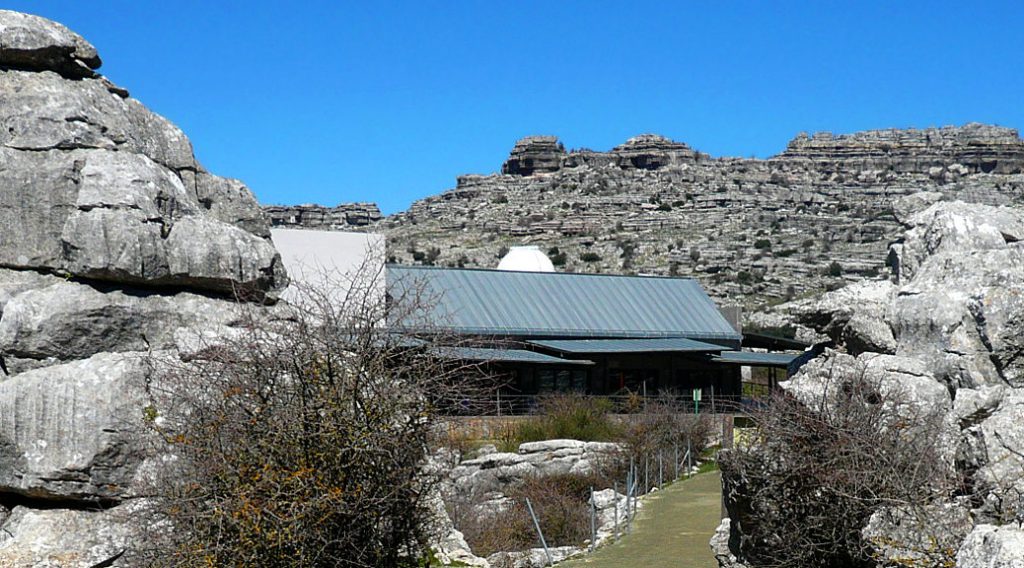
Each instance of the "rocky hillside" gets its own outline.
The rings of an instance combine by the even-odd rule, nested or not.
[[[373,203],[342,204],[334,207],[325,207],[311,204],[291,206],[268,205],[263,207],[264,212],[273,226],[285,228],[300,228],[322,230],[353,230],[380,221],[383,217],[377,205]]]
[[[288,283],[281,260],[269,238],[269,227],[252,193],[240,182],[211,175],[196,161],[189,139],[169,121],[155,114],[97,72],[101,59],[91,44],[60,24],[35,16],[0,10],[0,264],[0,567],[89,566],[128,565],[135,529],[149,530],[144,517],[148,484],[165,459],[139,430],[148,408],[154,380],[147,356],[158,352],[176,358],[191,327],[213,330],[230,327],[235,321],[235,292],[268,301]]]
[[[1024,203],[1024,143],[1015,130],[971,123],[962,127],[871,131],[839,136],[826,133],[794,138],[783,153],[769,159],[713,158],[686,145],[653,135],[638,136],[605,153],[584,149],[568,151],[552,136],[528,137],[516,143],[500,174],[459,176],[456,188],[414,203],[409,210],[387,218],[372,227],[389,235],[390,255],[397,262],[494,267],[503,248],[517,244],[540,244],[563,270],[626,273],[674,274],[698,277],[717,299],[768,302],[799,296],[849,282],[886,276],[886,248],[902,231],[893,203],[903,196],[934,191],[930,199],[951,199],[993,205]]]
[[[863,538],[874,546],[878,566],[955,566],[965,568],[1019,566],[1024,554],[1024,533],[1019,525],[1024,515],[1024,350],[1024,214],[1019,208],[995,207],[957,202],[936,203],[905,218],[901,241],[892,247],[895,281],[865,282],[826,294],[822,299],[777,306],[772,313],[832,337],[838,347],[806,365],[796,377],[779,385],[809,408],[829,408],[846,380],[864,376],[883,391],[903,392],[907,411],[915,408],[941,415],[941,431],[933,433],[942,453],[942,462],[959,484],[947,495],[936,495],[930,507],[910,521],[906,511],[878,508],[863,528]],[[724,482],[732,522],[725,521],[714,544],[722,566],[743,567],[746,538],[762,521],[761,509],[735,496],[742,481],[725,474]],[[786,456],[765,456],[770,463]]]

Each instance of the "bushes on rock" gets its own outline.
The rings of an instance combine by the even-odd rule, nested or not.
[[[597,473],[589,475],[579,474],[563,474],[531,477],[508,490],[505,507],[488,511],[485,505],[481,507],[483,498],[457,501],[448,506],[454,522],[477,555],[485,556],[501,551],[515,551],[541,547],[526,504],[528,498],[539,519],[548,546],[580,546],[590,537],[589,494],[591,486],[598,490],[606,481]]]
[[[887,507],[926,517],[930,505],[950,495],[957,485],[949,462],[941,451],[942,412],[917,406],[903,393],[884,390],[862,377],[826,385],[827,402],[811,408],[785,393],[774,396],[765,408],[754,416],[756,432],[735,449],[720,454],[724,488],[733,529],[730,545],[752,567],[867,568],[876,566],[872,544],[861,533],[872,514]],[[919,565],[939,566],[950,558],[933,558]]]

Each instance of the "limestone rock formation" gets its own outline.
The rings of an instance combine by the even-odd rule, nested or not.
[[[502,166],[502,174],[527,176],[539,173],[548,173],[556,171],[561,168],[565,150],[555,136],[531,136],[519,140],[515,145],[508,159]]]
[[[239,183],[210,176],[195,159],[188,138],[170,122],[152,112],[94,72],[100,62],[94,48],[80,36],[51,21],[15,12],[0,10],[0,161],[5,165],[0,171],[0,221],[6,232],[0,243],[0,266],[151,286],[185,286],[229,293],[237,287],[272,293],[287,284],[280,258],[269,241],[266,223],[252,194]]]
[[[488,453],[476,458],[464,461],[454,468],[450,474],[454,490],[465,494],[495,492],[510,484],[518,482],[530,476],[575,473],[588,473],[594,469],[596,461],[609,459],[622,449],[617,444],[597,442],[583,442],[575,440],[549,440],[521,444],[517,452],[502,452]]]
[[[303,228],[323,230],[348,230],[373,224],[383,218],[381,213],[376,204],[370,203],[351,203],[328,208],[315,205],[277,206],[273,205],[263,207],[273,226],[287,228]]]
[[[828,132],[817,133],[813,137],[802,134],[790,142],[780,158],[795,161],[804,161],[829,165],[839,163],[848,171],[878,170],[888,171],[926,173],[933,177],[943,176],[952,163],[961,166],[953,169],[959,175],[974,173],[1018,174],[1024,171],[1024,150],[1017,132],[1012,129],[975,123],[970,123],[959,128],[953,127],[902,130],[898,129],[876,130],[836,136]]]
[[[93,77],[101,62],[95,48],[80,36],[58,23],[37,16],[14,12],[4,11],[0,23],[0,56],[5,66],[17,67],[35,71],[54,70],[69,78]]]
[[[0,277],[0,566],[137,566],[131,556],[142,532],[158,530],[144,514],[155,474],[169,458],[145,424],[160,377],[152,365],[156,358],[179,361],[188,355],[177,352],[190,334],[230,334],[237,322],[238,298],[271,302],[288,281],[279,255],[270,241],[269,225],[254,196],[241,182],[212,176],[195,160],[189,140],[177,127],[148,109],[98,73],[100,57],[87,41],[56,22],[0,9]]]
[[[1024,565],[1024,532],[1019,527],[1009,526],[979,525],[968,536],[958,552],[957,557],[957,568],[1018,568]]]
[[[923,211],[902,213],[905,231],[891,248],[892,282],[856,285],[813,299],[779,306],[774,313],[831,338],[840,351],[829,350],[803,367],[799,374],[779,386],[809,407],[817,408],[835,395],[834,385],[844,376],[865,376],[882,390],[899,389],[907,409],[917,408],[944,415],[940,431],[934,432],[944,462],[963,482],[963,494],[949,496],[911,517],[898,508],[877,511],[862,533],[875,546],[880,566],[888,566],[884,560],[923,561],[923,553],[943,555],[959,567],[1012,566],[1022,558],[1018,526],[1024,512],[1024,381],[1024,328],[1024,241],[1021,237],[1024,209],[954,202],[922,200]],[[726,552],[737,553],[735,547],[722,549],[722,542],[739,542],[739,525],[731,525],[729,539],[719,535],[715,541],[722,567],[733,565]]]

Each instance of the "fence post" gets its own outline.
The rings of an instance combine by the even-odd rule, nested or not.
[[[596,527],[596,503],[594,495],[594,489],[592,485],[590,488],[591,512],[591,551],[595,551],[596,547],[597,534]]]
[[[614,517],[613,526],[612,541],[615,542],[618,538],[619,534],[618,517],[618,505],[619,501],[618,496],[619,496],[617,482],[616,480],[613,484],[614,498]]]
[[[497,411],[497,416],[500,417],[502,416],[501,403],[500,393],[500,389],[496,391]]]
[[[531,501],[527,498],[526,503],[533,522],[538,534],[548,562],[548,566],[553,565],[552,558],[543,535],[538,519],[532,507]]]
[[[716,415],[716,407],[715,394],[714,387],[715,386],[711,385],[711,403],[712,415]]]
[[[631,485],[633,472],[631,464],[627,474],[626,489],[626,499],[624,515],[625,529],[626,534],[630,534],[631,522],[630,507]]]
[[[658,461],[658,483],[659,489],[663,489],[663,451],[659,448]]]
[[[643,494],[647,494],[650,490],[649,477],[649,471],[650,459],[648,455],[645,455],[645,483],[643,489]]]
[[[679,455],[678,440],[674,444],[674,477],[673,481],[679,480]]]
[[[690,441],[688,439],[687,450],[688,465],[687,472],[687,477],[692,476],[693,463],[692,449]]]

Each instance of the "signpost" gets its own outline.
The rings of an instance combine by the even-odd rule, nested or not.
[[[692,396],[694,403],[695,410],[695,414],[699,414],[699,404],[701,400],[702,396],[702,389],[698,388],[692,390]]]

